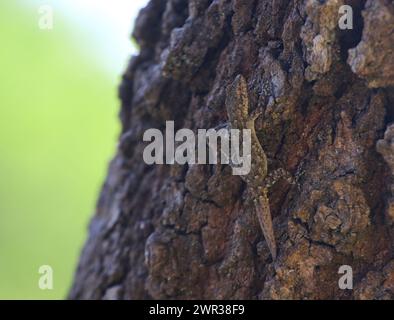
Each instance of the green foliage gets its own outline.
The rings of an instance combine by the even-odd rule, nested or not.
[[[55,299],[64,298],[69,288],[79,253],[85,238],[89,218],[94,209],[95,201],[106,171],[107,164],[114,149],[117,131],[117,112],[116,85],[93,58],[97,55],[85,40],[79,38],[78,30],[68,25],[57,14],[54,29],[50,31],[40,30],[37,25],[38,16],[36,7],[22,7],[13,0],[2,0],[0,4],[0,37],[1,41],[0,60],[0,281],[0,298],[14,298]],[[38,267],[45,264],[52,265],[54,273],[54,290],[40,290],[37,284],[39,278]]]

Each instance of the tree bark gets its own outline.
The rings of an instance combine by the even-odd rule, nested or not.
[[[389,0],[346,1],[342,0],[152,0],[138,17],[133,35],[141,48],[139,55],[131,59],[120,86],[122,134],[99,199],[69,297],[77,299],[394,299],[394,258],[393,254],[394,224],[394,127],[389,125],[394,119],[394,2]],[[264,114],[255,122],[258,137],[269,159],[269,171],[284,167],[296,180],[295,186],[280,180],[268,193],[278,249],[278,259],[273,262],[253,208],[246,200],[245,184],[227,165],[148,165],[144,163],[142,134],[149,128],[164,130],[166,120],[174,120],[176,128],[212,128],[227,121],[225,102],[226,88],[239,73],[247,79],[251,109],[261,108]],[[353,29],[342,30],[338,27],[339,7],[345,4],[351,5],[353,12]],[[340,290],[338,270],[344,264],[353,269],[353,290]]]

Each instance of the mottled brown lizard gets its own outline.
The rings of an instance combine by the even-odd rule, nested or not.
[[[251,168],[248,174],[240,177],[246,182],[249,194],[252,198],[258,219],[266,241],[274,261],[277,256],[277,249],[269,203],[268,194],[268,188],[280,177],[286,173],[281,169],[274,171],[272,175],[267,176],[268,170],[268,164],[267,157],[258,139],[255,129],[255,120],[263,113],[258,109],[251,114],[249,114],[249,102],[247,84],[245,79],[242,75],[238,75],[233,82],[227,89],[226,100],[226,107],[229,120],[229,129],[251,129]]]

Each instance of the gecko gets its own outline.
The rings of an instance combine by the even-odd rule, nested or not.
[[[272,220],[269,203],[268,193],[268,189],[279,177],[283,175],[283,170],[275,170],[271,176],[268,175],[268,163],[266,154],[260,143],[256,134],[255,125],[255,120],[262,114],[262,110],[256,110],[250,114],[249,111],[249,102],[247,84],[245,79],[242,75],[238,75],[233,82],[227,88],[225,104],[229,120],[228,129],[251,129],[251,168],[249,173],[241,177],[247,185],[248,192],[252,198],[253,204],[265,239],[274,262],[277,256],[277,250]]]

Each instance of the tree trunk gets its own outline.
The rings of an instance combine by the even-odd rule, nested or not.
[[[345,1],[353,10],[353,29],[339,29],[338,22],[342,15],[338,10],[345,0],[152,0],[139,16],[133,34],[141,48],[140,54],[132,58],[120,86],[122,132],[117,153],[110,165],[108,175],[100,196],[70,294],[73,299],[353,299],[394,299],[394,257],[393,253],[394,225],[394,127],[388,126],[394,117],[394,2],[389,0]],[[164,129],[166,120],[175,120],[175,128],[213,128],[227,121],[225,101],[226,88],[239,73],[247,79],[251,109],[261,108],[263,114],[256,122],[257,135],[269,159],[268,169],[284,168],[295,178],[294,186],[282,179],[268,191],[278,251],[278,258],[273,262],[253,207],[246,200],[246,184],[225,165],[146,165],[142,155],[145,145],[141,137],[148,128]],[[339,269],[343,264],[352,267],[353,289],[341,289]]]

